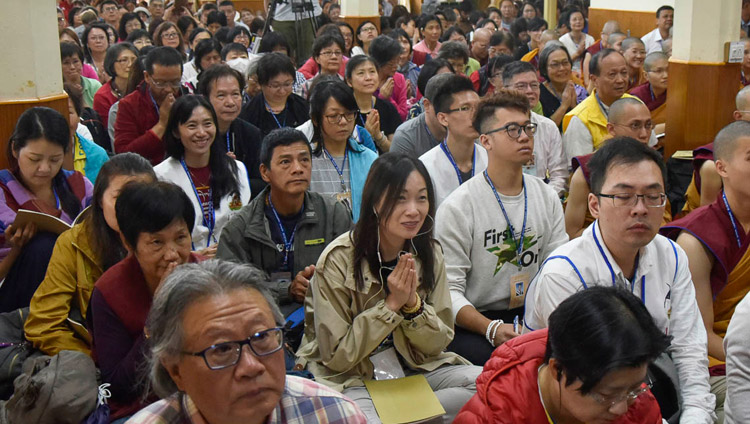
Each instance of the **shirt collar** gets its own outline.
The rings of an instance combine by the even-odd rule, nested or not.
[[[591,226],[591,234],[592,240],[595,246],[596,253],[608,266],[610,274],[607,278],[614,278],[613,283],[620,282],[629,282],[621,268],[614,259],[611,253],[604,242],[599,225],[598,218]],[[648,274],[654,267],[654,260],[651,245],[653,241],[639,250],[638,255],[638,263],[635,272],[635,277],[639,278]]]

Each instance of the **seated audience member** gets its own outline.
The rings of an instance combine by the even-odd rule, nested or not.
[[[345,42],[344,56],[351,57],[351,51],[353,47],[354,39],[354,31],[350,24],[349,24],[341,20],[334,23],[338,27]]]
[[[668,57],[662,52],[651,53],[645,58],[643,67],[647,81],[648,82],[631,90],[632,95],[639,98],[648,108],[651,113],[652,119],[655,125],[655,132],[659,134],[664,133],[664,129],[666,121],[666,106],[668,75]]]
[[[444,60],[435,58],[431,60],[423,65],[418,78],[417,79],[417,97],[419,100],[410,107],[407,118],[407,121],[418,116],[423,113],[425,109],[423,101],[427,85],[433,76],[443,73],[455,73],[451,64]]]
[[[607,125],[607,116],[610,107],[613,102],[623,97],[634,97],[625,93],[628,82],[628,67],[622,55],[611,49],[605,49],[593,56],[590,64],[591,78],[594,89],[590,95],[564,116],[562,124],[563,132],[563,144],[568,158],[590,153],[598,149],[608,136]]]
[[[541,18],[534,18],[528,21],[527,28],[529,36],[528,42],[519,45],[514,52],[514,59],[519,60],[535,49],[538,52],[540,48],[540,43],[542,35],[548,28],[547,22]]]
[[[165,144],[168,157],[153,169],[160,180],[170,182],[182,188],[190,199],[195,213],[195,221],[192,226],[192,249],[207,257],[213,257],[223,228],[233,214],[237,212],[250,201],[251,193],[247,171],[243,163],[238,161],[226,154],[217,135],[217,120],[216,115],[208,100],[201,96],[188,95],[177,100],[172,108],[163,140]]]
[[[424,107],[424,112],[413,118],[406,121],[398,127],[394,135],[390,151],[404,154],[416,159],[442,142],[446,136],[446,130],[438,120],[432,101],[442,89],[446,81],[450,80],[453,75],[452,72],[445,72],[430,78],[425,78],[433,63],[439,60],[434,60],[426,63],[419,79],[420,86],[425,82],[425,94],[422,100]],[[447,62],[440,60],[446,64]]]
[[[105,57],[104,68],[107,73],[111,78],[108,82],[104,84],[98,89],[93,97],[93,109],[97,112],[104,127],[108,127],[108,119],[110,107],[116,102],[124,96],[127,91],[128,81],[131,69],[138,56],[138,51],[134,46],[129,43],[124,42],[113,45],[109,48]]]
[[[57,235],[50,232],[39,231],[34,223],[14,224],[19,208],[51,215],[71,224],[82,210],[90,203],[92,196],[92,185],[81,173],[62,169],[64,157],[69,152],[71,141],[69,121],[52,108],[35,107],[25,111],[19,118],[7,146],[7,158],[10,168],[0,171],[0,268],[0,275],[4,280],[0,288],[0,312],[6,312],[28,306],[35,291],[44,277]]]
[[[489,47],[490,39],[493,33],[491,30],[481,28],[474,31],[470,46],[471,58],[475,59],[481,67],[482,66],[486,65],[489,58]],[[472,72],[476,70],[472,68]],[[470,72],[467,76],[471,74]]]
[[[258,127],[264,137],[273,129],[298,126],[309,119],[309,107],[307,101],[298,95],[291,92],[295,79],[295,70],[290,58],[282,53],[267,53],[258,60],[257,72],[258,82],[261,87],[261,93],[252,98],[250,102],[243,106],[240,118]]]
[[[336,72],[343,78],[345,75],[345,68],[346,62],[351,56],[350,52],[352,40],[352,32],[348,24],[343,23],[346,27],[335,25],[325,25],[318,29],[318,33],[313,44],[313,48],[316,43],[324,43],[323,41],[318,41],[325,33],[329,36],[340,37],[343,41],[342,54],[338,60],[339,66]],[[296,71],[303,75],[305,79],[310,80],[314,78],[321,70],[321,64],[315,58],[314,54]],[[329,56],[322,58],[328,65],[332,65],[331,61],[337,58],[333,56]],[[333,46],[327,36],[325,42],[328,46],[321,47],[321,51],[324,47]],[[345,34],[349,36],[349,39],[346,38]]]
[[[147,183],[131,182],[123,187],[119,194],[115,208],[117,222],[123,242],[129,253],[124,259],[111,267],[98,279],[94,287],[86,319],[92,336],[92,350],[96,359],[103,383],[109,383],[111,419],[115,420],[129,416],[141,408],[147,395],[139,371],[144,364],[147,339],[144,327],[154,294],[167,275],[178,265],[188,262],[195,262],[200,258],[191,253],[191,233],[194,220],[194,210],[188,197],[178,186],[164,182]]]
[[[284,54],[292,60],[291,53],[292,52],[290,44],[282,33],[278,32],[269,31],[268,34],[262,35],[262,39],[260,43],[258,53],[265,53],[276,52]],[[294,82],[292,88],[292,92],[298,95],[302,95],[302,86],[306,80],[306,75],[299,71],[295,71],[294,76]],[[343,76],[343,65],[339,72]],[[262,29],[263,24],[259,25]],[[258,31],[262,33],[262,30]],[[258,32],[253,33],[258,34]],[[314,66],[314,61],[312,63]]]
[[[502,31],[498,31],[493,33],[490,39],[488,51],[488,57],[493,57],[499,55],[508,55],[512,57],[513,53],[516,48],[516,44],[514,39],[508,32]]]
[[[96,281],[102,273],[125,257],[126,251],[120,240],[119,229],[115,216],[115,205],[120,191],[126,183],[135,180],[154,182],[156,178],[148,161],[135,153],[126,153],[115,156],[103,165],[94,186],[91,208],[86,211],[79,223],[60,235],[55,244],[45,277],[31,299],[29,314],[24,326],[25,335],[35,348],[52,357],[63,350],[74,350],[90,354],[91,337],[84,326],[92,290]]]
[[[506,32],[510,32],[510,28],[513,21],[517,16],[517,12],[515,3],[511,0],[501,0],[498,2],[501,15],[501,20],[499,30]]]
[[[252,39],[252,35],[249,30],[246,26],[238,25],[231,29],[229,33],[227,39],[231,42],[228,44],[241,44],[245,49],[245,53],[248,53],[249,46]]]
[[[402,119],[406,119],[409,108],[407,104],[407,92],[406,82],[404,76],[397,72],[399,59],[401,52],[401,46],[399,42],[388,36],[379,36],[372,41],[370,48],[369,56],[373,59],[377,68],[379,78],[378,87],[375,95],[381,99],[389,101],[396,107]]]
[[[649,390],[653,384],[648,374],[648,367],[670,345],[670,338],[656,326],[648,311],[637,298],[621,288],[594,287],[574,294],[559,305],[549,318],[549,328],[523,335],[496,349],[477,381],[478,393],[465,406],[455,420],[455,424],[505,422],[526,423],[563,422],[613,422],[619,424],[662,424],[662,417],[658,403]]]
[[[82,76],[83,53],[77,45],[71,43],[61,42],[60,47],[63,83],[81,87],[83,102],[86,107],[92,107],[94,99],[95,93],[99,90],[102,85],[98,80],[93,79]]]
[[[246,48],[242,44],[238,43],[231,43],[224,46],[221,51],[221,60],[223,64],[227,62],[235,59],[240,58],[248,59],[248,53]],[[238,27],[235,29],[242,29],[242,27]]]
[[[628,37],[626,34],[619,32],[614,32],[610,34],[608,41],[609,48],[621,53],[622,55],[622,50],[621,48],[623,40]]]
[[[356,124],[366,129],[371,135],[379,153],[390,151],[391,141],[398,126],[402,123],[402,119],[397,109],[392,103],[377,96],[376,92],[379,79],[378,68],[375,61],[369,56],[360,55],[351,59],[347,64],[346,82],[352,89],[357,105],[355,120]]]
[[[326,32],[317,37],[313,44],[312,59],[316,65],[316,72],[303,84],[303,98],[309,99],[310,88],[313,78],[326,75],[337,76],[343,80],[343,77],[337,73],[343,64],[344,40],[334,32]]]
[[[407,84],[407,98],[411,99],[416,97],[417,83],[418,77],[420,73],[420,67],[412,61],[413,55],[413,47],[412,42],[408,34],[401,29],[397,29],[388,34],[388,35],[400,42],[402,50],[399,60],[397,71],[403,75]]]
[[[573,157],[570,163],[573,171],[570,181],[570,188],[565,211],[566,230],[571,239],[579,237],[582,233],[594,220],[588,207],[589,202],[591,171],[587,165],[594,153]],[[624,98],[613,102],[608,117],[607,129],[611,137],[629,137],[637,140],[654,148],[656,143],[652,135],[653,124],[648,110],[642,102],[634,98]],[[670,207],[665,207],[663,223],[665,224],[671,221]]]
[[[118,29],[119,41],[121,42],[125,42],[129,34],[138,29],[146,30],[146,26],[137,14],[130,12],[125,13],[120,17]]]
[[[372,162],[377,158],[377,154],[352,138],[354,128],[357,105],[351,90],[342,83],[332,82],[316,87],[311,96],[311,120],[315,131],[311,140],[313,147],[312,168],[310,190],[344,203],[356,222],[359,216],[364,183]]]
[[[513,61],[512,56],[502,54],[491,57],[486,65],[481,68],[470,76],[474,88],[481,97],[487,96],[493,94],[496,88],[502,88],[502,68]]]
[[[273,130],[264,140],[261,155],[261,173],[268,186],[228,222],[219,243],[216,257],[239,263],[249,263],[261,269],[271,277],[268,286],[285,316],[301,307],[318,258],[328,243],[350,229],[351,217],[344,205],[309,190],[312,159],[311,149],[304,134],[291,128]]]
[[[663,41],[670,38],[670,30],[673,26],[674,14],[674,10],[672,6],[665,5],[658,8],[656,12],[656,28],[641,38],[646,50],[646,54],[650,54],[656,52],[663,52]]]
[[[145,66],[144,79],[133,92],[129,94],[119,101],[115,126],[115,151],[119,153],[124,152],[134,152],[143,156],[155,165],[161,162],[165,155],[165,147],[162,141],[172,105],[181,93],[182,56],[172,48],[166,47],[157,47],[150,51],[145,58]]]
[[[484,147],[475,143],[479,135],[472,125],[471,118],[479,101],[479,97],[473,89],[471,82],[462,76],[454,75],[443,83],[443,89],[436,94],[434,106],[438,121],[447,131],[446,138],[438,146],[434,147],[419,157],[429,173],[435,193],[435,209],[439,208],[442,202],[458,187],[485,169],[487,165],[487,153]],[[450,43],[445,43],[441,50],[442,54]]]
[[[305,332],[298,354],[298,365],[306,366],[319,381],[341,391],[356,402],[366,415],[368,424],[381,422],[363,381],[388,371],[369,358],[381,348],[398,360],[393,371],[424,375],[446,412],[441,421],[450,424],[458,411],[475,392],[474,380],[481,370],[454,353],[443,351],[453,337],[453,322],[441,248],[432,239],[434,196],[428,173],[419,160],[399,154],[386,153],[375,162],[365,184],[362,205],[362,215],[353,232],[343,234],[325,248],[317,263],[315,278],[306,295]]]
[[[414,45],[414,50],[425,54],[435,58],[440,50],[441,44],[439,40],[443,32],[442,26],[438,17],[434,15],[424,14],[419,18],[419,32],[423,40]],[[414,62],[420,66],[425,63]]]
[[[242,94],[245,88],[245,81],[241,74],[233,69],[228,65],[221,64],[213,66],[202,74],[197,92],[205,97],[212,105],[217,117],[217,141],[223,151],[244,164],[250,180],[250,186],[252,195],[259,193],[265,186],[259,171],[259,157],[262,138],[260,130],[254,125],[239,118],[242,105]]]
[[[100,83],[107,82],[109,78],[104,69],[104,60],[106,55],[106,51],[111,44],[114,44],[115,40],[110,41],[108,35],[109,26],[102,22],[92,22],[86,25],[81,37],[83,55],[86,63],[93,67],[97,74]]]
[[[750,348],[748,335],[750,320],[750,297],[746,296],[739,303],[734,312],[733,317],[729,324],[723,344],[726,355],[726,397],[724,405],[725,419],[725,424],[738,424],[746,422],[750,417],[750,405],[747,401],[747,391],[750,386]]]
[[[686,191],[685,198],[686,202],[681,213],[687,213],[701,206],[712,204],[716,199],[722,188],[722,182],[720,177],[717,172],[714,160],[713,147],[713,142],[693,150],[693,177]],[[750,89],[741,89],[735,97],[736,110],[732,113],[734,121],[750,121]]]
[[[628,37],[622,41],[621,49],[620,51],[625,59],[627,65],[629,77],[626,91],[628,91],[647,82],[643,67],[644,62],[646,55],[646,51],[643,43],[638,37]]]
[[[130,43],[139,51],[144,47],[148,46],[152,46],[153,44],[150,34],[145,30],[136,30],[128,35],[126,41]]]
[[[357,28],[355,35],[357,45],[351,49],[351,57],[359,55],[369,55],[369,47],[371,42],[379,35],[377,26],[370,20],[363,21]]]
[[[560,303],[574,293],[597,285],[626,287],[645,304],[657,326],[674,338],[668,350],[676,370],[681,400],[681,422],[713,423],[715,397],[710,392],[705,330],[700,315],[685,253],[680,247],[657,233],[666,202],[664,183],[666,172],[663,160],[657,152],[643,143],[628,137],[618,137],[604,144],[589,161],[591,172],[591,193],[589,197],[589,208],[597,221],[585,230],[582,236],[565,244],[552,252],[532,282],[526,297],[524,327],[529,330],[545,328],[551,313]]]
[[[264,276],[253,267],[218,261],[208,261],[197,265],[184,265],[177,268],[162,285],[154,298],[147,325],[150,338],[149,362],[151,386],[162,399],[146,407],[128,421],[132,424],[192,422],[261,422],[271,424],[294,423],[329,424],[365,424],[367,419],[355,403],[341,394],[308,379],[285,375],[283,326],[284,320],[274,302],[262,287]]]
[[[184,62],[186,59],[185,44],[183,36],[176,24],[170,21],[166,21],[158,25],[153,33],[154,46],[162,46],[171,47],[177,50],[181,56]]]
[[[528,98],[516,91],[503,89],[479,102],[472,122],[488,155],[487,168],[482,175],[468,181],[451,194],[440,207],[436,219],[436,234],[445,251],[446,269],[456,325],[456,335],[449,348],[478,365],[484,364],[496,346],[517,335],[513,318],[523,315],[524,296],[530,279],[551,251],[568,240],[564,227],[562,206],[556,192],[540,179],[523,173],[523,166],[533,158],[534,137],[537,127],[530,119]]]
[[[464,41],[447,41],[442,44],[440,53],[438,53],[437,58],[445,60],[449,62],[453,68],[456,75],[469,77],[474,71],[478,71],[479,67],[473,69],[467,64],[469,59],[469,49]]]
[[[745,274],[748,261],[746,228],[750,228],[750,221],[746,216],[746,205],[750,199],[744,192],[747,182],[743,177],[747,166],[745,158],[750,149],[750,122],[736,121],[723,128],[717,135],[713,144],[715,166],[723,184],[722,194],[711,204],[695,210],[683,218],[673,222],[662,229],[663,234],[673,239],[685,250],[699,306],[708,337],[709,372],[712,391],[717,397],[716,412],[720,423],[724,419],[724,396],[726,392],[725,367],[726,356],[723,346],[723,339],[738,303],[750,290]]]
[[[73,169],[81,174],[91,181],[95,181],[100,168],[109,158],[107,152],[93,141],[89,129],[81,123],[81,118],[83,111],[81,93],[79,89],[68,84],[63,85],[64,90],[68,96],[68,120],[71,139],[72,161]]]
[[[533,159],[522,168],[524,173],[536,176],[548,183],[561,197],[565,194],[568,175],[565,155],[562,146],[561,136],[555,123],[548,118],[536,113],[532,110],[530,114],[531,122],[536,125],[536,132],[534,138]],[[517,61],[504,66],[502,77],[505,88],[516,90],[527,97],[532,109],[539,104],[540,86],[536,71],[532,65],[527,62]]]
[[[546,44],[539,57],[539,64],[538,69],[540,74],[545,80],[540,87],[540,104],[542,108],[542,114],[553,121],[558,127],[562,129],[563,118],[569,112],[588,97],[588,93],[585,88],[575,82],[572,71],[570,56],[564,46],[556,42]]]
[[[540,54],[546,46],[550,41],[559,41],[559,36],[555,29],[549,29],[542,31],[538,43],[538,47],[530,51],[523,56],[519,60],[531,63],[536,69],[539,69],[539,58]],[[497,35],[496,33],[493,37]]]
[[[603,49],[612,48],[609,39],[611,34],[620,32],[619,22],[612,20],[605,22],[605,23],[600,34],[600,40],[586,49],[582,66],[582,78],[585,86],[589,88],[590,82],[589,65],[592,57],[597,53]]]
[[[592,36],[583,32],[585,22],[585,18],[582,11],[576,9],[567,14],[567,25],[570,31],[560,36],[559,40],[566,48],[571,58],[572,67],[572,71],[580,76],[582,63],[585,51],[589,47],[594,44],[595,40]]]
[[[193,53],[193,66],[197,72],[193,77],[189,78],[183,73],[182,80],[191,93],[195,92],[202,73],[213,65],[218,64],[222,62],[221,55],[221,44],[215,38],[210,38],[198,42]],[[185,69],[189,69],[191,66],[184,66]]]

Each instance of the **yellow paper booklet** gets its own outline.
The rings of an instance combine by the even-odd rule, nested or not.
[[[443,415],[445,411],[431,388],[424,375],[418,374],[403,378],[384,380],[378,380],[364,381],[370,394],[381,421],[386,424],[419,423]],[[415,409],[415,405],[420,406]]]

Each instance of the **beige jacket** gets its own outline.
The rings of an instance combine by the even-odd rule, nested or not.
[[[373,365],[368,357],[392,331],[394,344],[405,366],[416,371],[432,371],[443,365],[452,364],[467,365],[471,363],[454,353],[443,351],[454,337],[454,324],[442,250],[435,242],[435,288],[428,294],[421,285],[421,261],[416,258],[416,269],[420,282],[418,292],[424,303],[424,312],[412,320],[405,320],[401,314],[392,311],[385,306],[386,295],[379,278],[372,275],[367,265],[363,263],[364,291],[357,290],[353,268],[353,244],[349,233],[345,233],[329,244],[320,257],[305,300],[305,333],[298,353],[298,362],[312,372],[318,381],[340,391],[350,387],[363,385],[363,380],[373,379]]]

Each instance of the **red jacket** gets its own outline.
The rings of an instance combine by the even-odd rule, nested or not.
[[[115,140],[114,147],[116,153],[129,152],[137,153],[150,161],[154,166],[163,161],[166,153],[165,146],[161,139],[150,129],[159,122],[158,108],[151,99],[147,84],[144,80],[137,89],[120,100],[115,125]]]
[[[454,420],[454,424],[477,424],[481,423],[504,424],[528,423],[533,424],[547,424],[548,420],[539,396],[538,379],[538,368],[543,362],[547,341],[547,330],[544,329],[520,336],[507,342],[496,349],[485,365],[483,370],[476,382],[477,392],[462,409]],[[614,422],[614,424],[662,424],[659,406],[650,392],[639,397],[630,407],[627,413]]]

